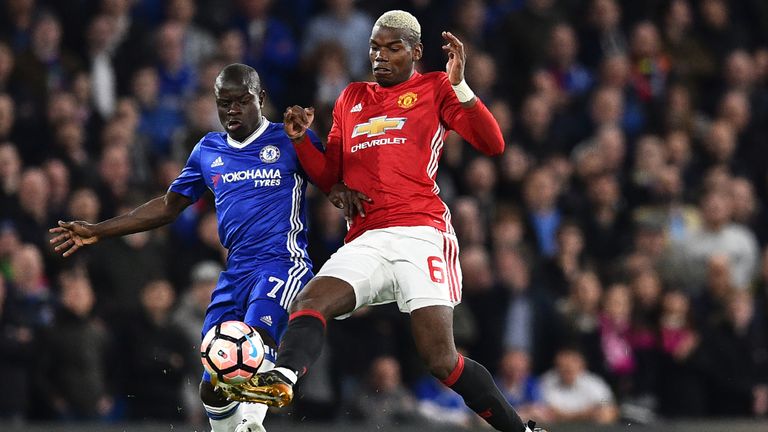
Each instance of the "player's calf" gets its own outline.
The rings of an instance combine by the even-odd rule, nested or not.
[[[462,396],[467,406],[475,412],[497,430],[507,432],[525,432],[529,430],[496,386],[490,373],[480,364],[468,358],[459,355],[453,370],[442,382]]]

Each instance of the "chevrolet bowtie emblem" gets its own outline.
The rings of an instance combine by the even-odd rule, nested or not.
[[[406,118],[389,118],[385,116],[370,118],[368,122],[357,124],[354,128],[352,135],[352,138],[363,135],[367,135],[368,137],[372,137],[382,135],[389,130],[399,130],[403,128]]]

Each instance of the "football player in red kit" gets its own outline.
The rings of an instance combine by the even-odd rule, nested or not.
[[[533,423],[527,427],[499,391],[487,369],[476,362],[457,353],[453,337],[453,307],[461,300],[461,272],[458,260],[458,245],[450,221],[450,212],[439,196],[435,177],[446,131],[454,130],[484,154],[499,155],[505,148],[498,124],[483,103],[473,93],[464,80],[465,52],[461,41],[449,32],[442,32],[448,57],[446,72],[418,73],[414,65],[422,57],[421,28],[415,17],[405,11],[391,11],[382,15],[373,26],[369,52],[375,83],[351,83],[337,100],[325,153],[320,152],[309,141],[306,133],[314,112],[294,105],[285,112],[286,131],[293,141],[303,167],[338,207],[344,208],[351,225],[345,242],[291,304],[289,324],[278,352],[276,368],[260,375],[228,394],[233,399],[282,406],[292,401],[293,386],[320,354],[327,319],[343,317],[365,305],[397,302],[401,311],[411,314],[412,333],[419,353],[432,374],[463,397],[466,404],[497,430],[516,432],[531,431]]]

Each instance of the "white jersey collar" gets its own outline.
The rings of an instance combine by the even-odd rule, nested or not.
[[[247,137],[244,141],[240,142],[232,138],[227,134],[227,142],[229,145],[238,149],[242,149],[260,137],[269,125],[270,123],[266,118],[262,116],[262,120],[261,124],[251,135]]]

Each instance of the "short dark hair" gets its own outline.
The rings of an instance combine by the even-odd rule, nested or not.
[[[228,81],[241,83],[247,87],[250,93],[257,95],[261,90],[260,78],[256,70],[250,66],[238,63],[233,63],[224,67],[217,77],[215,83],[215,88],[220,88],[224,85],[224,81]]]

